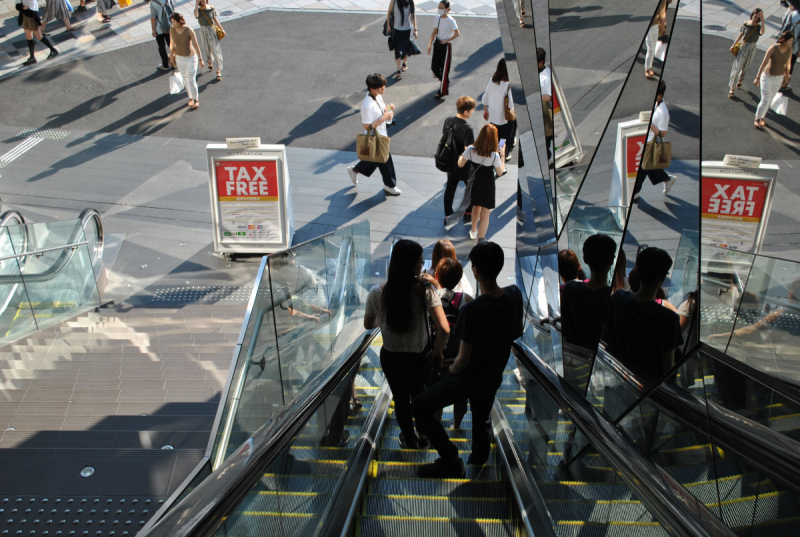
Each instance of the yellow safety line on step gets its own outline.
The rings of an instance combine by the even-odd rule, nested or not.
[[[557,525],[574,526],[603,526],[607,525],[616,526],[625,526],[636,527],[640,526],[655,527],[662,526],[657,522],[650,522],[616,521],[603,522],[583,521],[557,521]]]
[[[729,476],[716,479],[717,480],[708,480],[686,484],[682,485],[685,487],[698,486],[710,484],[717,482],[731,481],[734,480],[743,478],[743,473],[739,475]]]
[[[556,499],[554,500],[548,500],[548,503],[569,504],[581,504],[604,505],[641,505],[641,501],[631,500],[593,500],[587,499],[583,500],[567,499]]]
[[[251,492],[248,494],[253,494],[275,496],[286,496],[309,497],[316,497],[322,495],[331,495],[329,494],[322,494],[314,492],[300,492],[278,491],[265,491],[261,491]]]
[[[275,512],[269,511],[244,511],[242,512],[235,513],[244,516],[275,516],[279,517],[302,518],[309,518],[320,517],[320,514],[304,513]]]
[[[471,519],[458,518],[440,517],[415,517],[407,516],[385,515],[372,515],[364,517],[364,518],[376,520],[399,521],[441,522],[470,523],[501,524],[513,523],[511,520],[499,519],[483,519],[479,518]]]
[[[721,501],[721,505],[732,505],[743,502],[752,501],[756,499],[767,498],[772,498],[777,497],[781,495],[785,495],[789,496],[792,494],[788,491],[775,491],[773,492],[759,493],[759,494],[727,500],[722,502]],[[720,502],[713,502],[705,505],[708,507],[719,506]]]
[[[466,483],[494,484],[501,483],[499,480],[485,480],[471,479],[463,478],[465,479],[447,478],[429,478],[382,476],[381,479],[388,481],[406,481],[410,480],[419,481],[431,481],[449,483],[465,484]]]
[[[438,496],[414,495],[407,495],[389,494],[387,495],[369,495],[376,498],[377,498],[423,500],[444,501],[491,502],[503,502],[508,500],[505,498],[482,498],[460,497]]]
[[[658,453],[674,453],[690,451],[700,449],[710,449],[712,444],[699,444],[701,445],[687,446],[689,447],[676,448],[658,451]]]

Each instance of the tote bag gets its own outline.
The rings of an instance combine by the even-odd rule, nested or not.
[[[671,157],[672,151],[671,146],[671,142],[663,142],[663,138],[660,134],[658,138],[646,143],[641,166],[643,170],[664,169],[668,168],[671,163]]]
[[[369,162],[384,163],[388,160],[390,151],[390,138],[379,134],[371,125],[368,133],[357,135],[356,145],[357,149],[357,155],[360,160]]]
[[[184,91],[184,81],[182,76],[178,73],[173,73],[169,78],[169,82],[170,94],[178,94]]]
[[[774,97],[769,108],[779,115],[786,115],[788,107],[788,97],[784,95],[779,91]]]

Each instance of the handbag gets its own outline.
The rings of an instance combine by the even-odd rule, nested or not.
[[[359,159],[368,162],[384,163],[389,159],[390,145],[390,141],[389,137],[378,134],[376,130],[370,126],[367,134],[363,134],[357,135],[356,145],[357,147],[357,155]]]
[[[422,313],[424,322],[426,326],[427,340],[426,345],[423,351],[423,362],[422,379],[425,386],[430,387],[437,383],[442,377],[442,368],[433,355],[433,351],[435,346],[435,340],[432,334],[430,326],[430,322],[423,303]]]
[[[169,78],[169,82],[170,94],[178,94],[184,91],[184,81],[182,75],[177,73],[173,73]]]
[[[509,108],[509,102],[510,84],[506,96],[504,99],[504,116],[506,121],[516,121],[516,112],[512,109]]]
[[[393,51],[395,47],[393,39],[393,31],[394,17],[394,13],[392,12],[389,17],[389,24],[385,20],[383,27],[383,35],[388,37],[388,45],[389,51]]]
[[[224,31],[221,27],[217,25],[208,17],[207,13],[203,10],[203,14],[208,22],[215,28],[216,33],[218,40],[222,40],[225,36],[226,35]],[[119,0],[122,1],[124,0]]]
[[[118,4],[120,8],[121,9],[130,6],[132,2],[132,0],[118,0]]]
[[[779,115],[786,115],[787,110],[788,106],[788,97],[784,95],[779,91],[774,97],[769,108]]]
[[[641,168],[644,170],[665,169],[669,167],[671,163],[671,155],[672,153],[671,142],[663,142],[663,138],[660,134],[658,138],[646,143],[642,159]]]
[[[738,56],[742,43],[746,41],[750,37],[757,27],[752,27],[752,28],[749,34],[742,40],[735,43],[734,44],[731,50],[732,55],[734,56]]]

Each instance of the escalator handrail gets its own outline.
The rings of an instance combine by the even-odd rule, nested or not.
[[[19,249],[22,252],[26,252],[29,244],[28,231],[24,217],[17,211],[13,210],[9,210],[0,215],[0,227],[5,227],[11,225],[15,226],[20,225],[22,226],[23,239],[23,243]],[[18,223],[16,224],[10,224],[12,219],[16,219]]]
[[[88,245],[87,241],[80,242],[72,242],[66,245],[41,249],[30,252],[1,257],[0,261],[23,258],[40,255],[50,252],[63,250],[62,254],[55,261],[47,270],[37,274],[20,274],[4,275],[0,276],[0,286],[4,285],[26,283],[26,284],[43,282],[52,280],[60,274],[68,265],[74,253],[79,246]]]
[[[239,503],[252,487],[262,476],[265,469],[274,462],[338,385],[357,365],[379,333],[379,329],[366,331],[361,342],[355,350],[335,368],[330,368],[312,380],[303,390],[308,390],[307,396],[297,397],[288,403],[274,421],[262,427],[246,442],[146,533],[146,537],[207,537],[214,534],[224,519]]]
[[[90,258],[95,253],[97,254],[90,260],[93,266],[97,259],[103,259],[104,243],[104,230],[101,217],[98,211],[92,208],[86,208],[79,216],[81,227],[84,231],[84,237],[86,226],[92,218],[95,222],[98,236],[98,240],[96,248],[96,252],[90,252]]]
[[[665,471],[644,455],[630,439],[537,356],[515,342],[512,346],[512,352],[556,403],[570,418],[623,480],[667,531],[674,535],[690,537],[699,536],[722,536],[731,537],[736,535],[699,500],[695,497]]]
[[[734,453],[772,479],[778,481],[800,494],[800,443],[752,420],[746,418],[712,401],[697,397],[670,383],[661,383],[647,400],[679,423],[695,430],[711,439],[726,450]],[[600,347],[597,357],[619,379],[625,382],[628,388],[639,396],[647,392],[647,387],[631,372]],[[701,342],[692,354],[714,353],[713,359],[724,354]]]

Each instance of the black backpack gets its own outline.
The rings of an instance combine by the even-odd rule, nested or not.
[[[443,351],[444,363],[445,367],[452,365],[459,352],[460,343],[460,339],[454,336],[455,325],[458,319],[460,306],[463,299],[463,292],[456,292],[450,301],[442,299],[442,305],[450,330],[450,336]],[[436,333],[436,326],[431,322],[432,341],[435,341]]]
[[[449,123],[445,123],[442,136],[439,142],[435,156],[435,163],[438,170],[445,172],[453,172],[459,155],[456,153],[456,146],[455,133],[459,130],[454,127],[455,121],[449,119]],[[469,126],[465,124],[461,127]]]

